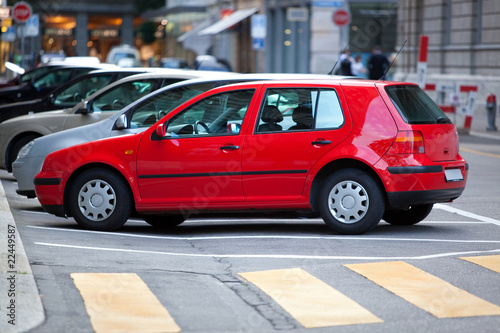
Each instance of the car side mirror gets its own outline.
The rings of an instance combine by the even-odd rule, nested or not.
[[[127,117],[125,114],[121,114],[116,121],[115,126],[116,129],[119,130],[123,130],[127,128]]]
[[[82,107],[80,109],[80,113],[83,114],[87,114],[92,112],[90,103],[86,100],[84,101],[83,102]]]
[[[156,129],[156,134],[157,138],[161,139],[165,137],[166,135],[166,129],[165,124],[159,124]]]

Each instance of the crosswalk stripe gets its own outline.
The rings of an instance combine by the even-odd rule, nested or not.
[[[485,256],[467,257],[463,257],[459,258],[470,262],[471,262],[489,269],[495,272],[500,273],[500,255],[492,255],[490,256]]]
[[[96,333],[131,332],[182,332],[174,320],[140,277],[132,273],[72,273],[71,276],[82,297],[93,328]]]
[[[353,264],[343,265],[356,272],[414,305],[422,309],[439,318],[448,318],[478,316],[500,315],[500,307],[484,300],[456,287],[445,281],[404,262],[386,262],[359,264]]]
[[[299,268],[241,273],[238,274],[255,285],[268,295],[301,324],[306,328],[311,328],[346,325],[370,323],[381,323],[383,321],[351,299],[336,290],[307,272]]]

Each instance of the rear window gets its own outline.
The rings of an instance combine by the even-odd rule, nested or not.
[[[417,86],[409,85],[398,85],[394,86],[387,86],[385,89],[392,102],[405,122],[409,124],[426,124],[451,123],[451,121],[439,107],[432,100],[428,95]]]

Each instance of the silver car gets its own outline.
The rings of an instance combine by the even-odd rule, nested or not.
[[[46,156],[54,151],[82,143],[114,136],[137,133],[145,130],[155,123],[162,117],[193,97],[218,86],[233,83],[255,80],[284,79],[329,79],[333,77],[328,75],[292,74],[245,74],[219,73],[217,77],[212,79],[202,78],[188,80],[171,85],[158,90],[136,101],[110,117],[97,123],[67,130],[42,137],[30,142],[20,150],[18,157],[12,165],[14,177],[17,179],[18,185],[17,193],[31,198],[35,197],[33,178],[39,172]]]

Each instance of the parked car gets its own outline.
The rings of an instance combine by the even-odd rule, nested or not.
[[[77,77],[65,83],[49,94],[41,98],[2,105],[0,105],[0,123],[8,119],[27,114],[73,107],[84,99],[103,87],[121,78],[131,75],[146,72],[147,68],[127,69],[115,67],[117,68],[110,70],[100,70],[92,71],[86,74]]]
[[[141,76],[134,76],[117,81],[92,95],[72,108],[17,117],[6,121],[0,124],[0,167],[11,171],[11,165],[16,158],[20,149],[26,144],[35,138],[62,130],[97,122],[110,116],[135,100],[163,86],[183,80],[203,76],[196,71],[172,70],[167,72],[161,71],[156,74]]]
[[[137,49],[127,44],[112,47],[108,54],[106,58],[106,63],[114,64],[123,67],[136,67],[140,66],[140,57],[139,53]]]
[[[180,58],[169,57],[167,58],[162,58],[160,61],[159,67],[164,68],[189,69],[191,68],[188,63],[186,59]]]
[[[55,89],[65,83],[74,78],[87,73],[93,70],[106,68],[102,65],[88,65],[83,66],[65,66],[53,69],[40,76],[37,77],[32,81],[24,83],[18,86],[7,87],[0,89],[0,104],[5,104],[34,99],[41,98],[47,95]]]
[[[206,72],[198,73],[207,77],[186,80],[163,88],[141,99],[109,117],[99,122],[62,131],[35,139],[22,148],[16,159],[12,164],[12,171],[18,183],[17,193],[31,198],[36,196],[33,181],[34,177],[40,170],[46,156],[51,152],[74,145],[108,137],[142,132],[153,122],[157,119],[151,113],[158,115],[167,113],[192,97],[207,91],[213,88],[231,83],[268,79],[285,78],[289,79],[298,77],[323,79],[332,78],[325,75],[268,74],[247,74],[239,75],[219,73],[213,75]],[[10,127],[14,129],[21,127],[27,127],[19,122]],[[140,120],[135,114],[141,114]]]
[[[448,202],[459,197],[465,188],[469,166],[459,153],[457,129],[440,109],[417,85],[398,82],[357,80],[285,80],[240,83],[216,88],[195,97],[164,116],[144,132],[94,141],[59,150],[48,155],[34,181],[36,194],[45,211],[58,216],[73,217],[81,227],[97,230],[114,230],[120,228],[135,211],[149,224],[170,227],[181,224],[190,214],[226,212],[265,211],[309,211],[319,213],[330,229],[342,234],[362,234],[374,228],[381,219],[396,225],[417,223],[426,217],[436,202]],[[296,107],[291,115],[283,116],[282,112],[294,102]],[[280,105],[281,95],[287,99],[283,109]]]

